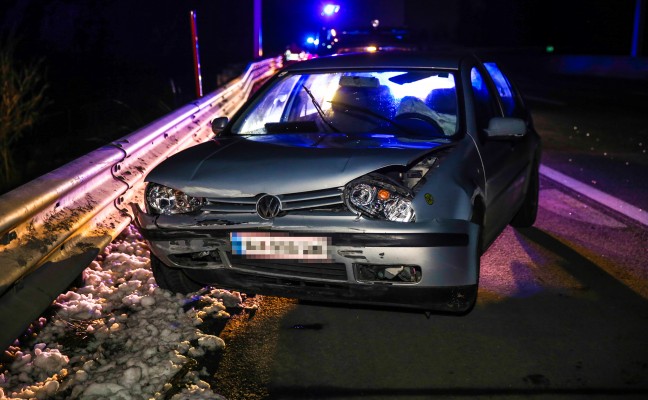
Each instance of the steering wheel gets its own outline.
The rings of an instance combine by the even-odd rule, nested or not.
[[[429,116],[423,114],[411,112],[401,113],[394,117],[394,120],[401,122],[403,122],[406,120],[410,120],[421,121],[432,127],[436,135],[445,135],[443,128],[439,124],[436,120]]]

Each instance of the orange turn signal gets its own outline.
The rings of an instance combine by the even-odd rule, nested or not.
[[[377,194],[378,199],[383,200],[387,200],[389,199],[391,195],[389,191],[384,189],[380,189]]]

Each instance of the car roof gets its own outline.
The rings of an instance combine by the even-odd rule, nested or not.
[[[468,57],[473,57],[472,53],[465,51],[449,51],[430,53],[390,51],[367,53],[340,54],[329,56],[321,57],[297,63],[289,66],[284,69],[286,71],[304,71],[326,69],[337,69],[372,68],[376,67],[381,68],[434,68],[458,70],[462,60]]]

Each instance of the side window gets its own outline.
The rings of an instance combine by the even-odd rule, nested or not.
[[[520,117],[519,109],[515,93],[510,82],[502,72],[495,62],[484,63],[484,64],[494,83],[497,89],[503,105],[505,117]]]
[[[479,132],[483,132],[488,126],[490,119],[496,116],[499,116],[495,99],[489,89],[487,84],[479,70],[477,68],[473,67],[471,71],[471,81],[474,100],[475,114],[477,125]]]

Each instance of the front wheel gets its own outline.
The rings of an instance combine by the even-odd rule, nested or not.
[[[154,276],[159,287],[173,292],[185,294],[197,291],[203,287],[201,284],[191,279],[186,275],[184,270],[179,268],[173,268],[166,265],[159,259],[151,253],[151,266]]]

